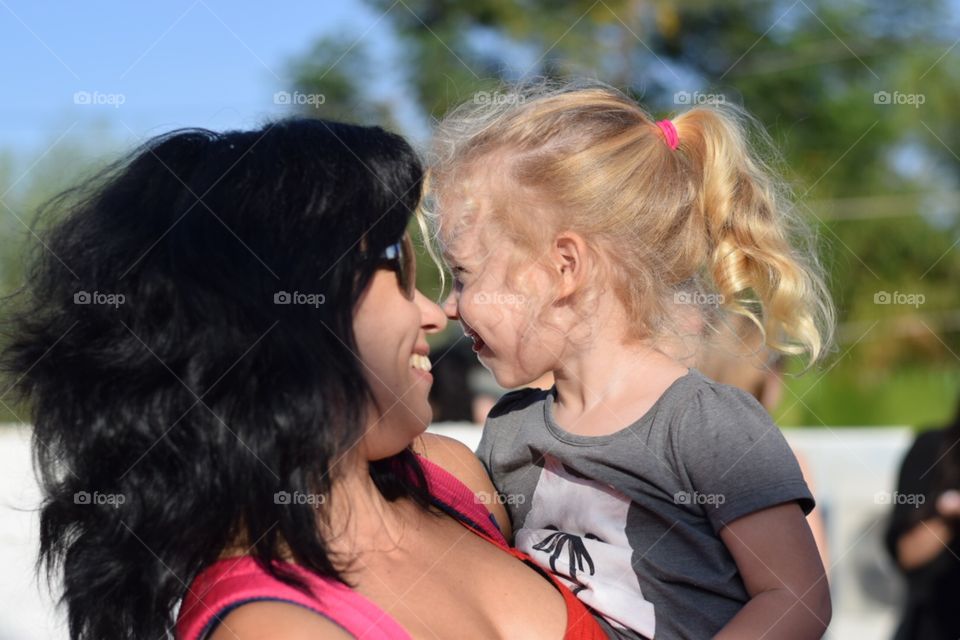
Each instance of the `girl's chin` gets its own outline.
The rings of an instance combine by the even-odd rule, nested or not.
[[[523,381],[518,379],[514,376],[506,375],[502,373],[498,373],[494,368],[487,366],[493,376],[498,386],[502,387],[504,389],[513,389],[522,385]]]

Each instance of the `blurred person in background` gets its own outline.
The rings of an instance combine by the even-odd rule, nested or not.
[[[901,466],[890,523],[886,535],[886,547],[906,579],[907,592],[900,624],[895,636],[895,640],[955,640],[960,637],[960,401],[951,425],[921,433],[907,452]]]
[[[454,339],[434,347],[434,351],[437,355],[433,361],[431,370],[435,379],[430,391],[429,399],[433,409],[434,422],[475,422],[472,407],[475,395],[468,380],[471,373],[478,365],[466,339]]]

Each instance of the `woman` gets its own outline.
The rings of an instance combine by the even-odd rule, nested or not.
[[[960,611],[957,607],[957,597],[960,592],[960,446],[960,404],[951,424],[945,427],[925,431],[918,436],[906,454],[901,464],[896,491],[893,495],[891,516],[885,539],[887,550],[906,579],[907,592],[895,638],[899,640],[954,640],[960,636]]]
[[[91,182],[56,199],[50,209],[61,216],[48,232],[9,325],[4,365],[33,412],[35,453],[45,496],[41,514],[41,562],[52,576],[62,572],[71,638],[160,638],[176,630],[177,637],[196,638],[602,637],[594,620],[572,595],[501,549],[504,539],[482,504],[493,488],[470,451],[451,441],[421,436],[431,418],[426,335],[444,328],[443,312],[415,290],[411,245],[404,231],[420,197],[422,174],[417,158],[403,139],[378,129],[296,118],[247,132],[179,131],[156,138]],[[497,523],[508,523],[501,507],[492,507]]]

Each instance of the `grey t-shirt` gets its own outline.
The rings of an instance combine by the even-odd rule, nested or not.
[[[755,399],[739,389],[714,382],[693,368],[669,387],[646,414],[622,430],[601,437],[569,434],[552,419],[555,390],[522,389],[504,395],[488,416],[477,454],[487,469],[512,519],[516,547],[556,574],[593,610],[610,638],[702,639],[713,636],[750,600],[735,563],[718,534],[726,524],[758,510],[796,500],[807,514],[815,504],[794,456],[778,428]]]

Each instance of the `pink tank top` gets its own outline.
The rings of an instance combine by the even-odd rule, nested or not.
[[[221,560],[203,570],[190,585],[181,607],[176,624],[176,639],[181,640],[204,640],[229,612],[241,605],[256,601],[284,601],[302,606],[333,621],[355,637],[367,640],[410,640],[409,634],[388,614],[368,599],[340,582],[319,576],[292,563],[290,567],[311,588],[312,597],[275,579],[257,565],[249,555]],[[425,458],[419,457],[430,491],[437,505],[478,535],[537,568],[522,552],[509,548],[492,515],[467,486],[443,469]],[[605,640],[606,636],[583,604],[558,581],[538,568],[559,588],[567,606],[568,626],[565,639]]]

